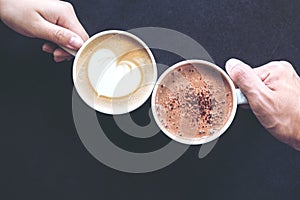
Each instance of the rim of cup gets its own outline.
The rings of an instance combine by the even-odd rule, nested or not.
[[[229,127],[233,121],[234,118],[236,114],[237,106],[237,97],[235,91],[235,87],[233,82],[223,69],[212,63],[207,61],[195,59],[190,59],[192,60],[185,60],[177,63],[170,67],[165,71],[163,73],[159,78],[156,83],[152,92],[151,103],[151,107],[154,119],[161,130],[170,138],[180,143],[186,144],[189,145],[197,145],[207,143],[212,141],[220,137]],[[155,100],[158,88],[163,79],[170,73],[177,68],[187,64],[198,64],[210,67],[222,74],[222,75],[226,80],[228,84],[229,84],[233,99],[231,112],[229,117],[227,121],[224,125],[218,132],[206,137],[202,138],[186,138],[177,136],[174,134],[168,131],[159,121],[155,107]]]
[[[151,60],[152,65],[153,69],[153,86],[151,90],[147,90],[148,94],[143,97],[145,98],[141,98],[136,104],[137,105],[130,108],[126,107],[127,108],[121,111],[117,111],[113,109],[107,109],[100,106],[101,105],[93,104],[92,105],[82,96],[84,95],[78,93],[79,95],[86,104],[93,109],[104,114],[117,115],[128,113],[142,106],[149,98],[150,97],[154,87],[157,80],[157,67],[156,62],[151,50],[150,49],[144,41],[135,35],[129,32],[121,30],[105,30],[107,31],[102,31],[98,33],[97,33],[88,39],[77,52],[73,63],[72,76],[74,85],[77,91],[79,86],[78,86],[76,81],[77,79],[77,64],[81,54],[88,45],[96,39],[105,35],[111,34],[115,34],[124,35],[130,38],[131,38],[140,44],[147,52]]]

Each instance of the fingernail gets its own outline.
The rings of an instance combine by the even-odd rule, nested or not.
[[[72,37],[71,38],[69,42],[69,44],[73,47],[77,49],[81,47],[83,44],[84,43],[82,39],[74,36]]]
[[[235,66],[242,63],[243,62],[239,60],[234,58],[232,58],[228,60],[225,65],[227,71],[229,71]]]

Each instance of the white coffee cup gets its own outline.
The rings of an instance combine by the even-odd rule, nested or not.
[[[187,60],[178,63],[172,66],[165,71],[159,78],[153,90],[151,102],[152,111],[155,120],[160,129],[169,137],[174,140],[181,143],[189,145],[197,145],[207,143],[214,140],[218,138],[228,129],[232,122],[235,116],[237,108],[237,105],[242,104],[246,104],[248,103],[246,98],[243,94],[240,89],[236,89],[234,83],[226,73],[221,68],[214,64],[203,60]],[[157,112],[156,107],[156,99],[158,90],[162,82],[166,76],[173,72],[178,68],[187,64],[202,65],[208,67],[222,75],[230,87],[230,89],[232,96],[232,104],[229,117],[226,122],[219,131],[212,134],[206,137],[201,138],[191,138],[181,137],[171,132],[162,124]]]
[[[88,106],[102,113],[117,115],[130,112],[141,106],[150,96],[157,79],[157,70],[155,60],[148,46],[138,37],[128,32],[119,30],[107,30],[94,35],[85,42],[78,52],[63,48],[68,52],[75,56],[73,67],[73,79],[75,87],[79,95]]]

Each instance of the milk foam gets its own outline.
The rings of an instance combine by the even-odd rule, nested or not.
[[[98,96],[103,96],[107,97],[114,98],[120,97],[128,95],[136,90],[139,86],[141,82],[142,76],[140,71],[136,65],[131,61],[127,60],[123,60],[119,61],[116,55],[111,50],[107,49],[100,49],[93,53],[89,61],[88,66],[88,77],[91,84]]]

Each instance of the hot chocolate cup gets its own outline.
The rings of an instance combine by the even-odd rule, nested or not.
[[[187,60],[178,63],[167,69],[159,78],[153,90],[151,102],[152,112],[156,123],[165,134],[172,139],[178,142],[189,145],[197,145],[207,143],[220,137],[230,126],[235,116],[238,104],[247,104],[247,99],[239,89],[236,89],[234,83],[225,72],[221,68],[214,64],[203,60]]]

